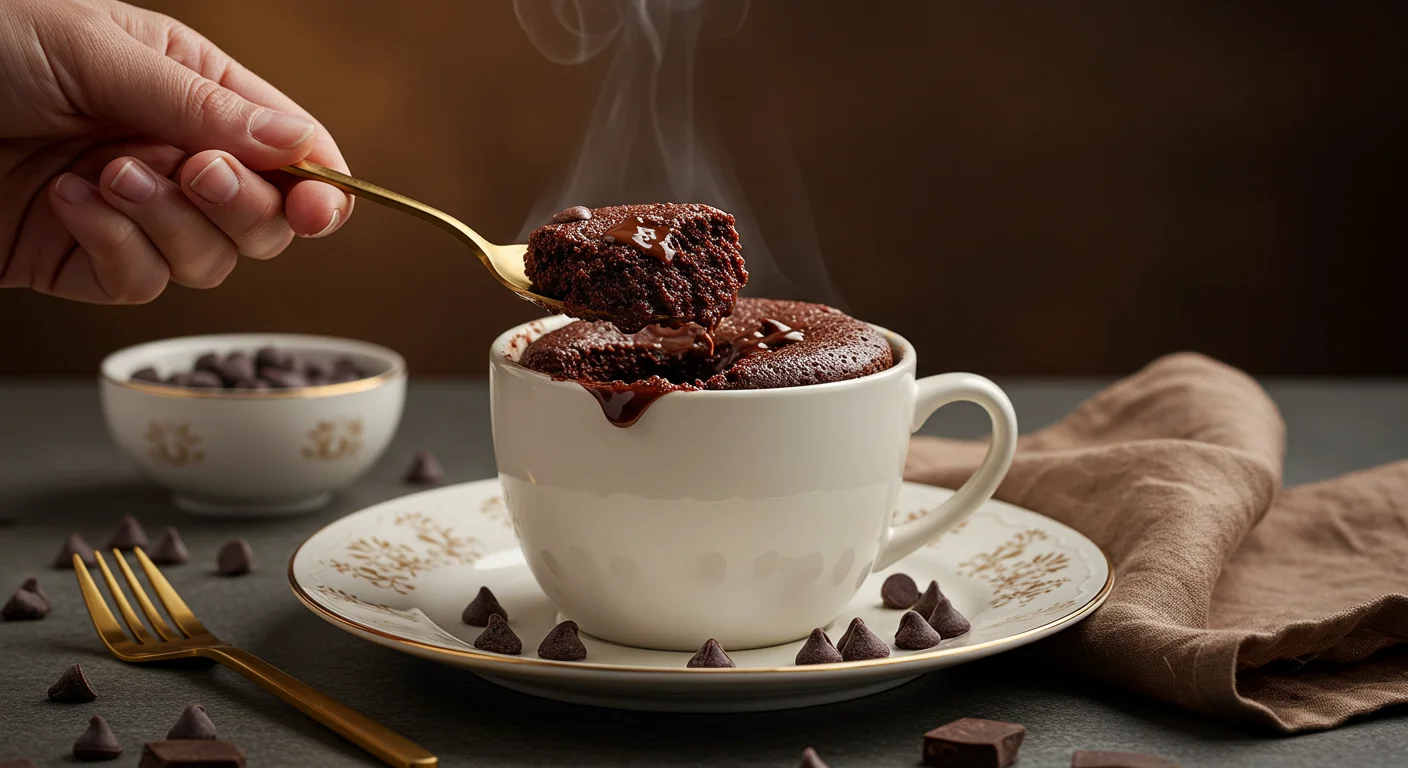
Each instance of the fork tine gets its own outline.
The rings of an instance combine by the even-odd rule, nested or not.
[[[166,623],[149,598],[119,549],[114,548],[112,552],[117,565],[122,572],[136,601],[157,635],[164,641],[169,641],[181,638]]]
[[[177,628],[189,636],[193,637],[200,634],[210,634],[140,547],[133,550],[149,582]]]
[[[73,557],[74,569],[91,619],[101,639],[110,651],[116,652],[115,645],[128,642],[128,638],[107,605],[100,590],[94,581],[88,569],[76,553]]]
[[[98,565],[122,616],[138,643],[146,644],[152,642],[152,638],[141,621],[136,615],[119,585],[109,569],[101,552],[94,552]]]

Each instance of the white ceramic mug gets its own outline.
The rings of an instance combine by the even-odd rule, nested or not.
[[[991,496],[1011,463],[1018,429],[1010,401],[994,383],[975,374],[951,373],[915,380],[916,352],[906,340],[881,328],[896,357],[892,369],[849,381],[780,389],[674,392],[655,401],[634,425],[622,429],[607,421],[596,399],[577,383],[555,380],[516,363],[528,343],[569,320],[558,316],[513,328],[494,341],[490,356],[493,437],[499,474],[525,558],[538,582],[563,614],[595,637],[632,646],[692,652],[711,636],[731,651],[797,640],[834,619],[872,571],[889,566],[960,522]],[[966,400],[983,406],[993,423],[991,446],[978,471],[941,507],[914,521],[891,526],[910,436],[939,406]]]

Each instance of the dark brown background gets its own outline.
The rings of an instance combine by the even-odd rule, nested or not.
[[[991,374],[1109,374],[1127,371],[1166,351],[1198,349],[1259,373],[1408,374],[1402,277],[1408,176],[1408,67],[1403,52],[1408,13],[1403,3],[1253,4],[1218,2],[982,8],[978,4],[822,2],[756,2],[738,34],[700,43],[698,100],[711,112],[745,193],[768,184],[769,148],[743,116],[765,115],[790,144],[835,288],[851,313],[902,332],[918,344],[925,371],[968,369]],[[551,64],[532,48],[507,2],[321,0],[151,1],[147,5],[182,18],[304,104],[334,131],[356,174],[451,210],[500,243],[516,240],[534,203],[561,183],[578,147],[608,61],[603,56],[575,68]],[[148,307],[86,307],[16,291],[0,294],[1,373],[90,373],[105,351],[163,336],[242,330],[284,330],[354,336],[403,351],[419,374],[479,374],[492,336],[536,312],[503,290],[449,237],[401,215],[364,203],[337,237],[296,245],[274,263],[245,263],[217,290],[172,289]],[[771,242],[779,242],[777,207],[758,202],[752,214]]]

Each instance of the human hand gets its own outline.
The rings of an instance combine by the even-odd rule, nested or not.
[[[171,282],[195,288],[218,286],[243,256],[265,260],[282,252],[295,236],[320,237],[335,231],[352,212],[352,198],[329,185],[279,174],[259,175],[305,158],[345,172],[348,168],[329,133],[298,105],[195,32],[171,18],[112,0],[0,0],[0,287],[21,287],[84,302],[123,304],[151,302]]]

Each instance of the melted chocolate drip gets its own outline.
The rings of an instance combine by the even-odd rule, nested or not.
[[[678,250],[670,229],[666,226],[652,226],[647,224],[639,216],[629,216],[605,234],[604,239],[611,242],[631,245],[641,252],[654,257],[663,263],[670,263]]]
[[[596,398],[607,420],[615,426],[624,428],[632,425],[641,417],[648,407],[661,397],[681,387],[667,383],[645,382],[622,382],[602,383],[583,381],[577,381],[580,385]]]

